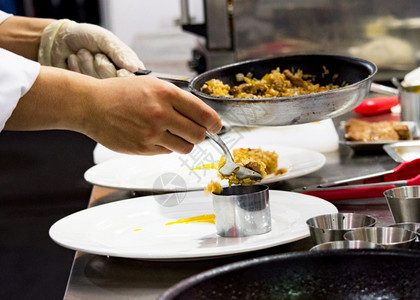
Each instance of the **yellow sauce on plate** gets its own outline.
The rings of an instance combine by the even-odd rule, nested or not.
[[[206,223],[210,223],[215,224],[215,215],[213,214],[210,214],[206,215],[202,215],[189,218],[180,219],[176,221],[166,223],[165,225],[181,224],[183,223],[187,224],[192,223],[201,223],[199,222]]]

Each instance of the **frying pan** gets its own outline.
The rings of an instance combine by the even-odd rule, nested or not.
[[[168,290],[161,296],[160,300],[177,299],[420,299],[420,251],[390,250],[357,250],[327,250],[316,252],[299,252],[263,257],[230,264],[207,271],[182,281]]]
[[[229,125],[242,126],[274,126],[298,124],[312,122],[335,117],[343,114],[353,109],[361,103],[369,91],[372,79],[377,70],[376,66],[372,63],[362,59],[344,56],[326,55],[295,55],[261,59],[256,59],[235,63],[210,70],[191,79],[188,86],[191,92],[217,111],[222,120]],[[324,85],[331,83],[340,85],[344,82],[348,85],[332,90],[313,94],[284,97],[262,98],[233,98],[212,96],[201,92],[201,88],[206,81],[216,78],[231,86],[237,85],[236,74],[241,73],[246,74],[250,71],[255,77],[260,78],[279,66],[281,71],[288,69],[297,71],[299,68],[305,74],[315,75],[315,82]],[[327,69],[329,73],[325,74]]]

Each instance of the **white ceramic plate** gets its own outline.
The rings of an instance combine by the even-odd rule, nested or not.
[[[205,146],[197,145],[191,153],[187,155],[174,154],[151,156],[127,156],[115,158],[96,165],[86,171],[84,177],[89,183],[101,186],[135,191],[156,192],[173,192],[203,190],[211,180],[218,180],[216,169],[208,168],[195,169],[218,162],[222,154],[217,146],[212,144]],[[301,148],[266,145],[254,146],[247,144],[246,147],[260,147],[264,150],[276,151],[279,156],[278,167],[287,169],[287,173],[276,176],[272,174],[268,175],[261,183],[266,184],[302,176],[318,170],[324,165],[326,160],[324,155],[318,152]],[[227,182],[221,182],[223,186],[227,186]],[[235,149],[242,146],[236,144]]]
[[[213,213],[212,197],[201,192],[176,193],[142,197],[119,201],[86,209],[68,216],[56,222],[50,229],[49,233],[51,238],[60,245],[75,250],[101,255],[149,260],[177,260],[198,259],[228,255],[263,249],[295,241],[309,236],[309,230],[305,220],[317,215],[332,213],[336,213],[338,209],[332,204],[319,198],[292,192],[278,191],[270,191],[270,206],[272,218],[272,229],[269,233],[247,237],[235,238],[225,238],[217,236],[215,225],[210,223],[196,223],[165,225],[166,223],[192,217]]]

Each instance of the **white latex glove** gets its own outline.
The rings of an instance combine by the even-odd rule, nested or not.
[[[108,78],[112,77],[133,75],[133,72],[145,68],[143,63],[139,59],[132,49],[124,43],[111,32],[97,25],[83,23],[79,23],[65,19],[54,22],[48,25],[44,30],[41,38],[41,42],[38,55],[38,60],[41,65],[53,66],[71,70],[98,78]]]

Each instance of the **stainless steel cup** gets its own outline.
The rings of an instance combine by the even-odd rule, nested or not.
[[[410,222],[407,222],[403,223],[398,223],[389,225],[388,227],[394,227],[401,228],[412,231],[417,233],[417,240],[420,241],[420,223]]]
[[[213,193],[213,202],[214,212],[216,217],[215,221],[217,234],[223,237],[238,237],[262,234],[271,231],[271,218],[269,202],[269,190],[268,186],[262,185],[253,185],[249,186],[234,186],[223,189],[222,193],[218,194]]]
[[[345,240],[343,241],[335,241],[323,243],[315,246],[310,249],[310,251],[328,250],[345,249],[383,249],[385,248],[381,245],[366,241],[349,241]]]
[[[405,186],[391,189],[385,191],[384,194],[395,223],[416,222],[420,222],[420,186]]]
[[[334,214],[329,214],[317,216],[309,219],[306,222],[309,227],[311,236],[315,244],[319,244],[327,242],[334,241],[344,240],[343,235],[350,230],[357,228],[368,226],[374,226],[377,220],[370,216],[362,214],[352,213],[336,213]]]
[[[411,121],[416,122],[420,126],[420,87],[401,87],[399,90],[399,100],[401,107],[401,121]]]
[[[345,240],[359,240],[371,242],[381,245],[388,249],[401,248],[414,248],[415,242],[417,235],[415,232],[407,230],[402,228],[384,227],[367,227],[365,228],[359,228],[352,231],[348,232],[344,235]]]

